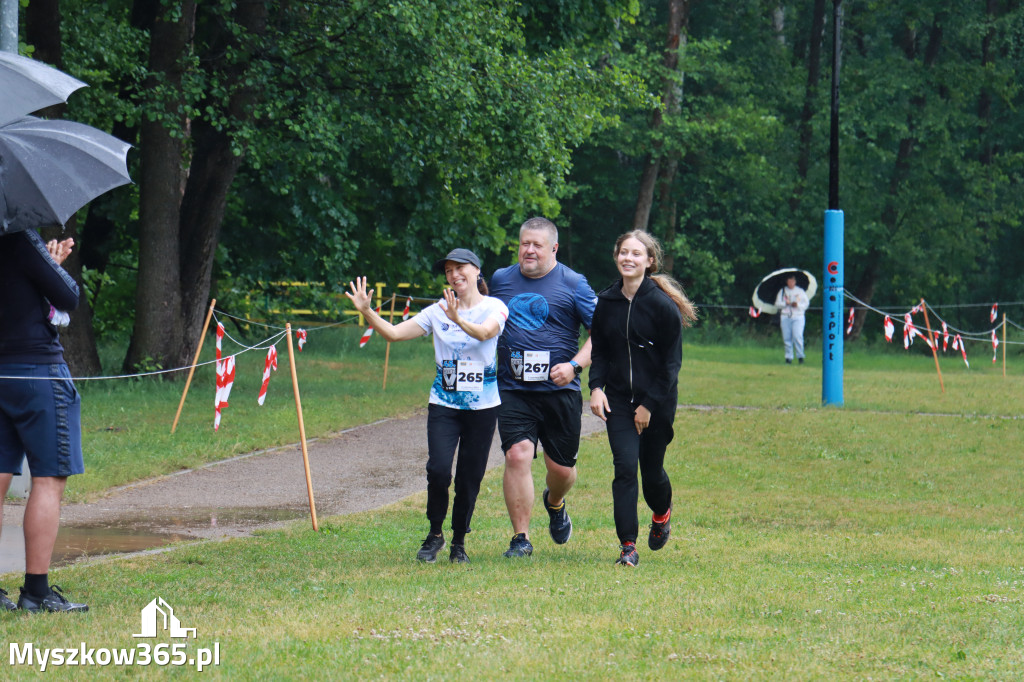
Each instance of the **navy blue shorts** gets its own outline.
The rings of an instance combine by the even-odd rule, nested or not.
[[[556,463],[565,467],[575,467],[580,441],[582,413],[582,400],[580,391],[569,389],[548,391],[535,391],[513,390],[501,391],[501,403],[499,411],[498,426],[502,450],[506,453],[516,443],[528,440],[534,444],[536,458],[536,446],[539,441],[547,455]]]
[[[84,473],[84,466],[81,442],[80,395],[74,387],[67,364],[32,364],[10,363],[0,365],[0,377],[26,377],[14,379],[0,379],[0,473],[20,474],[23,456],[27,456],[30,473],[33,477],[61,477]]]

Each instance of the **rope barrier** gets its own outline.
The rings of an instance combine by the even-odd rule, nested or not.
[[[286,327],[266,323],[234,315],[226,311],[214,308],[214,316],[218,322],[223,318],[234,320],[240,323],[276,330],[276,333],[252,345],[247,344],[234,337],[225,330],[224,336],[239,347],[238,351],[225,355],[240,355],[253,351],[266,350],[280,342],[287,334]],[[981,332],[970,332],[951,325],[935,311],[939,308],[957,308],[990,307],[989,303],[975,304],[951,304],[935,305],[928,303],[940,323],[945,323],[950,333],[959,334],[965,340],[989,343],[993,332],[997,331],[1001,325]],[[165,375],[215,364],[216,359],[187,366],[127,374],[100,376],[72,377],[73,382],[133,379]],[[843,289],[844,296],[861,308],[883,316],[895,314],[899,318],[907,311],[905,307],[871,305],[858,298],[847,289]],[[321,331],[353,323],[362,317],[357,314],[343,316],[337,321],[309,328],[307,332]],[[699,307],[705,309],[745,310],[750,307],[746,305],[694,303]],[[2,380],[38,380],[67,381],[59,377],[25,377],[0,375]],[[426,297],[406,296],[413,303],[433,303],[437,299]],[[1002,302],[998,304],[1003,307],[1024,305],[1024,301]],[[1024,326],[1006,317],[1006,323],[1024,332]],[[1008,345],[1024,345],[1024,341],[1003,341]],[[903,319],[893,319],[894,323],[907,326]],[[808,310],[821,310],[821,307],[812,307]]]
[[[1001,324],[983,332],[969,332],[950,325],[935,312],[936,317],[939,321],[947,324],[947,328],[952,332],[959,335],[965,340],[990,343],[992,334],[1001,328]],[[852,301],[862,308],[886,316],[891,314],[864,302],[843,288],[844,296]],[[1002,343],[1009,345],[1024,345],[1024,341],[1012,341],[1008,340]],[[897,320],[893,319],[894,324],[898,323],[906,327],[906,323],[901,319]],[[1024,329],[1007,318],[1007,322],[1020,329]],[[907,312],[905,308],[901,308],[904,313],[896,312],[898,316]],[[928,308],[934,311],[934,307],[929,303]],[[990,307],[990,304],[982,304],[986,307]]]

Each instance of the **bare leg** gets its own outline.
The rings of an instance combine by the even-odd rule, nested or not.
[[[530,517],[535,495],[531,469],[536,446],[529,440],[524,440],[513,445],[505,454],[505,466],[503,478],[503,492],[514,534],[524,533],[529,536]]]
[[[566,467],[555,462],[545,454],[545,463],[547,467],[546,484],[549,491],[548,496],[548,504],[553,507],[558,507],[568,492],[573,486],[577,477],[576,467]]]
[[[26,559],[26,574],[48,574],[60,520],[60,506],[67,479],[66,477],[33,477],[32,487],[26,507],[24,518],[24,528]]]
[[[3,509],[4,502],[11,483],[12,482],[13,474],[6,473],[4,474],[0,474],[0,531],[2,531]]]

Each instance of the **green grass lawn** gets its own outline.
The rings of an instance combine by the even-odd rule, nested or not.
[[[538,499],[532,533],[536,550],[531,559],[510,561],[501,557],[510,536],[498,469],[485,478],[467,547],[471,565],[419,565],[412,559],[426,530],[423,493],[371,513],[322,519],[319,534],[305,522],[251,538],[180,547],[162,554],[57,568],[52,579],[92,606],[90,613],[69,617],[0,615],[7,642],[33,642],[36,647],[136,647],[140,609],[158,595],[172,604],[183,625],[199,631],[186,652],[219,644],[222,663],[203,674],[228,679],[681,679],[1015,679],[1024,675],[1024,540],[1024,503],[1019,471],[1024,367],[1010,367],[1009,378],[979,356],[968,371],[959,359],[942,359],[946,393],[941,393],[931,356],[853,352],[846,360],[844,408],[821,408],[820,355],[803,366],[784,366],[779,348],[686,345],[680,384],[681,403],[713,407],[680,409],[666,465],[674,485],[673,539],[657,554],[640,542],[640,565],[634,569],[612,566],[618,552],[611,511],[611,461],[603,434],[583,442],[578,483],[568,500],[576,531],[566,547],[552,545]],[[232,401],[220,433],[212,433],[212,381],[208,381],[174,438],[165,437],[179,396],[161,386],[135,386],[145,400],[128,405],[122,422],[111,400],[104,415],[123,431],[102,431],[93,413],[86,445],[101,439],[113,452],[108,470],[121,472],[129,455],[151,460],[147,475],[161,469],[159,449],[188,438],[174,466],[297,438],[285,408],[271,420],[254,405],[262,361],[252,371],[252,408]],[[342,347],[331,361],[317,359],[309,345],[299,367],[310,435],[422,407],[429,382],[430,343],[392,347],[392,371],[407,372],[382,395],[378,382],[382,348],[368,349],[369,364]],[[152,666],[89,670],[113,678],[188,672]],[[87,412],[108,401],[96,390],[86,393]],[[63,680],[83,671],[53,666],[49,674]],[[128,473],[97,475],[94,490]],[[6,677],[31,675],[28,666],[16,666]],[[7,575],[0,583],[10,591],[19,578]],[[285,374],[274,380],[284,403]],[[539,491],[542,467],[534,466]]]

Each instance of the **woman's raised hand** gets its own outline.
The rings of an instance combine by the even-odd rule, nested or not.
[[[453,290],[447,288],[444,290],[445,310],[446,316],[454,323],[458,324],[459,320],[458,308],[459,304],[459,300]]]
[[[356,309],[364,313],[370,309],[371,305],[371,297],[367,290],[367,277],[356,277],[354,282],[350,281],[349,285],[351,292],[347,291],[343,293],[352,301]]]

